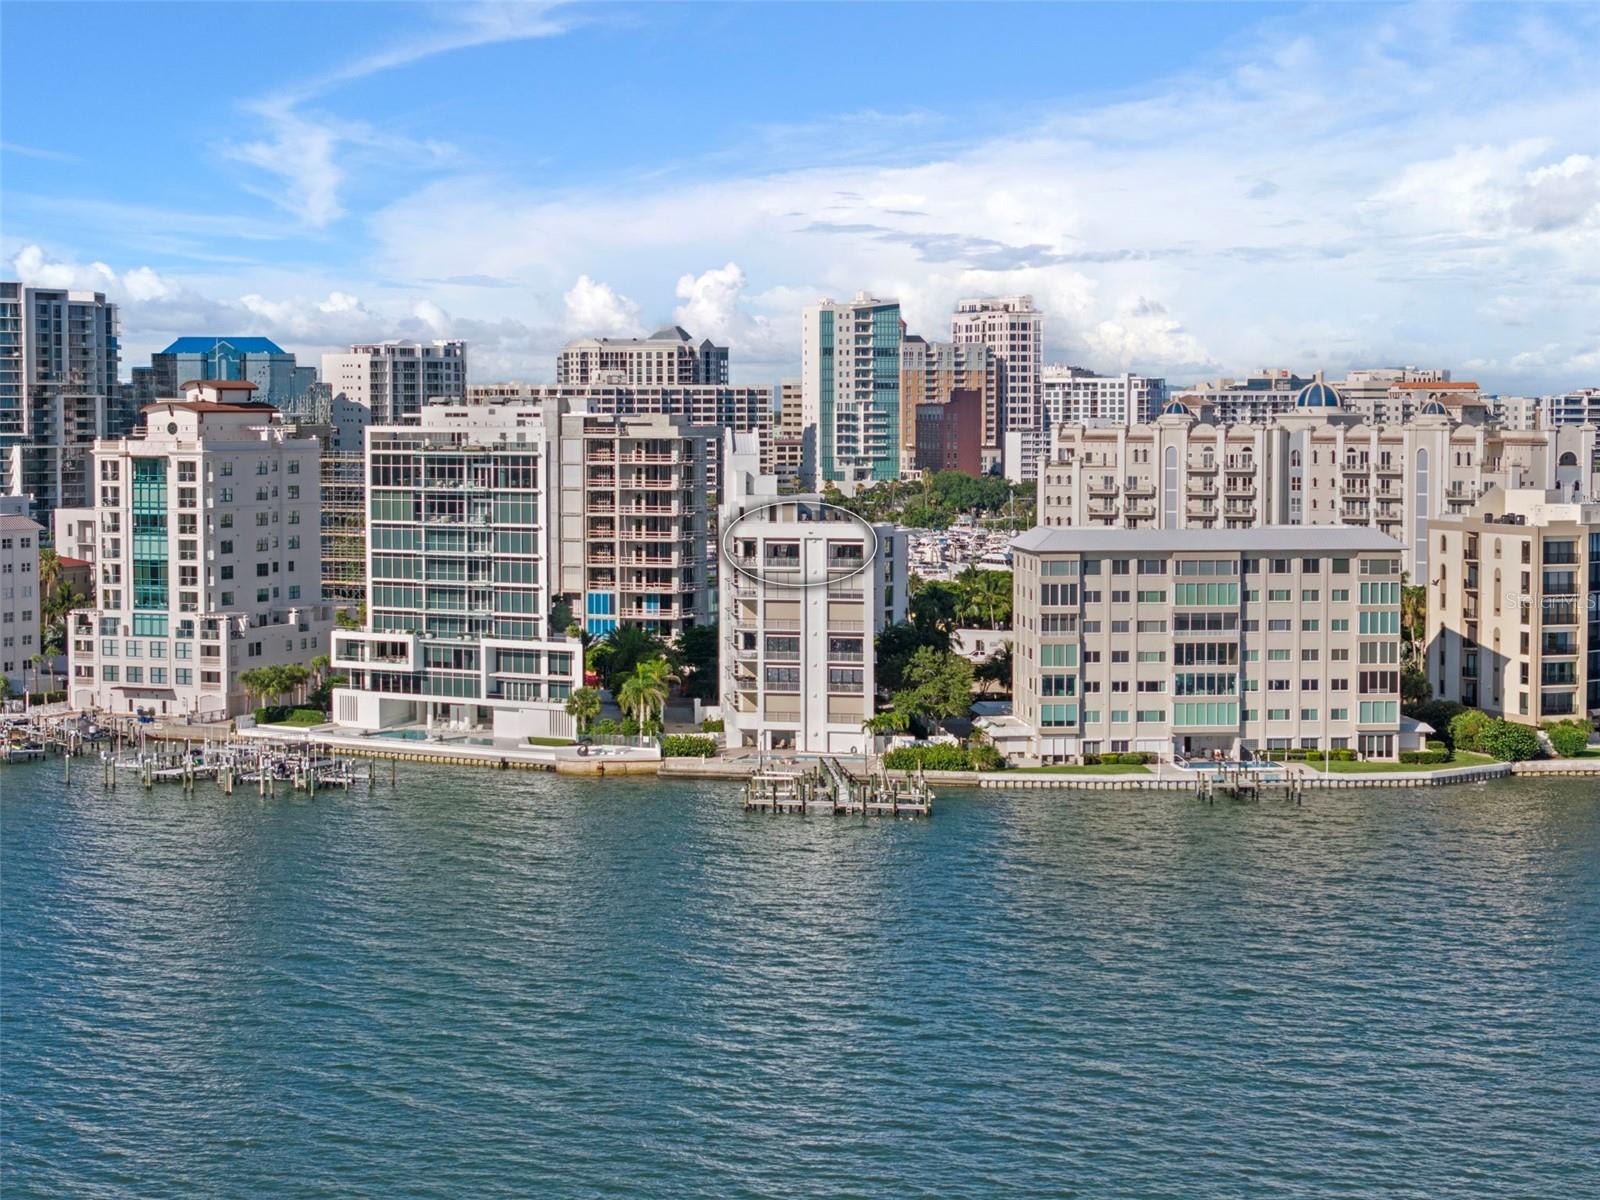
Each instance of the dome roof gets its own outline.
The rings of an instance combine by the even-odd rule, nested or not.
[[[1319,372],[1315,380],[1304,387],[1297,395],[1294,406],[1298,409],[1317,409],[1340,408],[1343,403],[1341,394],[1330,385],[1323,381]]]
[[[1170,415],[1188,417],[1193,415],[1192,411],[1181,399],[1173,398],[1165,402],[1162,407],[1159,415],[1164,416]]]
[[[1421,405],[1418,411],[1419,415],[1430,416],[1448,416],[1448,410],[1438,399],[1430,399]]]

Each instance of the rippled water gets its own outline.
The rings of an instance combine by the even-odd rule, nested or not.
[[[1600,803],[1588,782],[1531,781],[1419,792],[1355,791],[1248,807],[1133,794],[950,795],[927,823],[745,816],[731,787],[404,767],[398,788],[290,799],[63,784],[58,763],[0,769],[4,1196],[922,1195],[1572,1197],[1600,1195]]]

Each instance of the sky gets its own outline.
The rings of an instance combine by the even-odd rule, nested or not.
[[[1045,314],[1047,357],[1105,371],[1139,370],[1181,383],[1279,366],[1338,377],[1350,366],[1442,366],[1506,394],[1600,384],[1600,6],[762,4],[7,4],[0,11],[0,246],[6,278],[104,291],[122,305],[123,374],[179,335],[266,335],[303,356],[378,338],[466,338],[472,379],[552,380],[557,349],[572,336],[639,334],[672,322],[731,346],[734,382],[767,383],[798,371],[801,308],[863,290],[900,300],[910,331],[942,339],[958,297],[1031,293]]]

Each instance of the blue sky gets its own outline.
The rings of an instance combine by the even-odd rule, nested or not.
[[[733,344],[736,379],[766,382],[794,369],[801,306],[863,289],[900,297],[913,330],[942,337],[958,295],[1031,291],[1047,313],[1051,357],[1105,369],[1146,370],[1184,381],[1265,366],[1444,365],[1507,392],[1600,384],[1600,18],[1590,6],[849,5],[126,4],[7,4],[0,16],[0,253],[24,279],[105,290],[123,303],[125,369],[181,333],[265,334],[307,354],[370,336],[466,336],[475,378],[550,379],[555,348],[578,333],[630,333],[672,321]]]

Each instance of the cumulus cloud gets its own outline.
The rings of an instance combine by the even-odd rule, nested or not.
[[[172,285],[157,272],[148,266],[136,267],[119,276],[111,266],[99,261],[86,264],[52,257],[41,246],[30,244],[22,247],[12,258],[11,267],[18,280],[27,285],[56,288],[103,291],[111,298],[144,301],[160,299],[172,294]]]
[[[567,327],[577,336],[635,336],[642,332],[637,305],[605,283],[596,281],[586,275],[580,275],[570,290],[563,294]]]
[[[747,278],[737,263],[729,262],[725,266],[706,270],[699,275],[685,274],[678,279],[675,293],[680,302],[674,312],[675,320],[697,338],[707,338],[729,346],[732,354],[765,362],[783,354],[774,322],[770,317],[751,311],[746,297]]]

